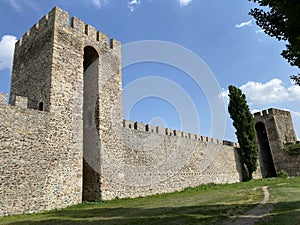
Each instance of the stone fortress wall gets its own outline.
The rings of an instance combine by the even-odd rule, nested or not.
[[[64,138],[70,138],[66,131],[64,135],[61,130],[56,128],[56,124],[53,117],[50,113],[27,108],[27,98],[17,96],[14,101],[12,100],[13,105],[6,105],[6,95],[1,94],[0,107],[0,200],[0,215],[20,214],[27,212],[34,212],[64,207],[81,201],[82,175],[82,168],[81,163],[82,153],[71,148],[75,147],[71,143],[64,146],[65,141]]]
[[[16,44],[9,105],[6,105],[6,96],[0,94],[0,216],[41,211],[64,207],[86,201],[108,200],[117,197],[135,197],[176,191],[206,183],[227,183],[241,181],[241,171],[237,151],[238,145],[230,142],[163,128],[122,119],[122,84],[121,43],[113,39],[108,42],[108,37],[91,26],[74,17],[70,21],[68,13],[56,7],[31,28]],[[262,177],[259,170],[255,177]]]
[[[118,131],[119,138],[113,141],[120,141],[121,147],[115,151],[108,151],[101,155],[101,183],[98,187],[101,193],[101,199],[107,200],[117,197],[135,197],[176,191],[206,183],[219,183],[238,182],[241,178],[239,162],[235,143],[220,140],[169,129],[124,120],[122,126]],[[51,124],[52,119],[51,113],[28,108],[27,98],[17,96],[12,105],[6,105],[6,95],[1,94],[0,116],[1,148],[1,174],[0,178],[1,216],[6,215],[36,212],[58,208],[80,203],[83,195],[83,189],[82,152],[72,151],[70,142],[63,139],[62,131],[58,128],[56,123]],[[87,187],[89,193],[91,188]]]
[[[231,142],[210,138],[175,130],[143,124],[143,123],[124,120],[122,127],[115,131],[119,146],[116,152],[113,148],[107,148],[100,157],[103,159],[102,172],[102,197],[105,199],[111,199],[117,197],[135,197],[167,192],[180,191],[187,187],[193,187],[207,183],[226,183],[239,182],[241,179],[240,166],[237,151],[237,144]]]
[[[107,88],[102,89],[105,93],[109,88],[111,96],[115,86],[122,82],[115,80],[121,77],[113,75],[120,73],[120,43],[114,40],[109,41],[108,37],[82,21],[74,17],[69,21],[68,13],[58,8],[54,8],[26,33],[15,45],[14,63],[13,67],[9,105],[6,105],[6,97],[1,94],[0,120],[0,216],[41,211],[64,207],[82,202],[83,198],[83,98],[84,46],[94,46],[97,51],[102,54],[101,63],[101,74],[108,76],[113,84],[106,82]],[[121,97],[121,89],[116,91]],[[103,75],[101,81],[105,80]],[[114,101],[118,100],[115,96]]]

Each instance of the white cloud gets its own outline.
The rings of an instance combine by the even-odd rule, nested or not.
[[[229,95],[229,90],[225,90],[223,88],[221,93],[219,93],[218,97],[221,98],[223,98],[225,103],[228,104],[229,102],[229,98],[228,93]]]
[[[264,30],[262,29],[259,29],[255,30],[256,35],[257,34],[262,33],[264,33]]]
[[[19,0],[9,0],[9,2],[13,9],[18,12],[22,12],[22,8],[20,4],[21,3],[17,1]]]
[[[8,2],[11,6],[16,12],[21,13],[27,9],[24,8],[30,8],[30,10],[34,10],[38,12],[40,12],[39,8],[38,7],[36,2],[33,1],[35,0],[8,0]]]
[[[127,5],[128,9],[132,12],[134,11],[137,5],[141,4],[141,0],[131,0],[129,1],[128,1]]]
[[[135,11],[137,6],[141,4],[142,4],[142,0],[128,0],[127,3],[127,7],[131,12]],[[177,1],[180,5],[182,7],[189,5],[192,1],[193,0],[177,0]],[[151,1],[153,0],[149,0],[147,1]],[[97,1],[101,1],[99,0],[97,0]],[[94,1],[96,1],[94,0],[92,0]]]
[[[251,110],[251,113],[255,113],[265,109],[272,108],[278,108],[284,110],[290,111],[293,119],[294,125],[295,130],[298,137],[300,137],[300,112],[297,106],[300,104],[300,86],[294,85],[290,83],[288,85],[284,85],[283,81],[279,79],[275,78],[265,83],[250,81],[240,87],[240,88],[246,96],[248,104]],[[225,103],[229,104],[228,90],[223,90],[219,95],[219,97],[224,99]]]
[[[250,102],[254,104],[258,104],[279,103],[292,102],[296,101],[300,101],[300,86],[294,85],[293,85],[289,87],[285,87],[283,83],[280,79],[275,78],[266,83],[255,82],[251,81],[241,86],[241,88],[246,95],[249,101]]]
[[[281,80],[277,79],[273,79],[268,82],[263,84],[263,83],[258,82],[250,81],[240,87],[240,88],[246,95],[249,102],[249,103],[256,104],[261,104],[276,103],[280,102],[285,101],[290,98],[290,94],[288,90],[283,86],[283,82]]]
[[[252,115],[253,114],[259,112],[260,112],[262,111],[258,109],[255,109],[251,110]]]
[[[252,19],[250,20],[245,22],[239,23],[241,24],[236,24],[235,27],[238,28],[242,28],[246,26],[252,26],[253,25],[253,21],[255,20]]]
[[[111,0],[81,0],[82,4],[86,5],[87,6],[95,7],[95,8],[99,9],[103,7],[108,4],[109,4],[109,1]]]
[[[100,8],[108,4],[109,2],[109,0],[89,0],[91,4],[98,8]],[[86,1],[88,0],[84,0]]]
[[[3,35],[0,42],[0,70],[5,69],[11,69],[12,67],[13,55],[15,44],[15,43],[17,40],[18,39],[14,36],[10,35]]]
[[[109,0],[82,0],[83,3],[89,5],[93,6],[99,9],[103,7],[109,3]]]
[[[193,1],[191,0],[178,0],[179,3],[181,7],[183,7],[188,5]]]
[[[300,101],[300,86],[296,85],[294,85],[290,86],[287,90],[289,93],[289,98],[290,96],[289,100],[292,101]]]
[[[247,98],[247,102],[251,105],[263,105],[276,104],[292,102],[299,101],[300,103],[300,86],[293,85],[289,87],[285,87],[283,83],[280,79],[275,78],[265,83],[250,81],[240,87],[240,88],[245,94]],[[223,98],[228,104],[229,100],[228,95],[228,90],[223,90],[219,95],[219,97]]]
[[[293,117],[300,117],[300,112],[292,111],[290,111]]]

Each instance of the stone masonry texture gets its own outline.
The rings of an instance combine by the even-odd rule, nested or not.
[[[265,132],[265,138],[262,138],[263,140],[257,135],[258,147],[260,156],[260,163],[263,177],[265,177],[268,171],[270,164],[274,164],[275,173],[279,174],[281,170],[285,171],[291,176],[300,176],[300,155],[291,155],[283,150],[285,144],[292,143],[296,143],[297,139],[293,126],[291,115],[289,111],[282,110],[270,108],[270,109],[259,112],[254,114],[256,129],[259,129],[257,125],[261,124],[264,132]],[[269,148],[270,154],[268,160],[268,155],[265,154],[267,149],[265,146],[265,142]],[[257,130],[257,134],[260,132]],[[264,163],[267,161],[269,163]]]
[[[87,201],[107,200],[115,198],[136,197],[176,191],[206,183],[226,183],[239,182],[241,178],[241,170],[238,154],[239,144],[174,130],[122,119],[122,84],[121,43],[113,39],[109,40],[107,36],[74,16],[70,20],[67,12],[55,7],[36,24],[16,43],[9,104],[6,104],[7,96],[0,93],[0,216],[37,212],[65,207]],[[272,128],[268,126],[267,118],[275,121],[277,132],[274,139],[289,142],[295,142],[296,138],[290,130],[291,122],[288,117],[272,117],[269,113],[267,117],[259,117],[266,125],[267,130]],[[274,161],[277,169],[284,167],[284,162],[274,156]],[[272,142],[270,134],[270,144],[280,148],[279,142]],[[261,178],[260,169],[254,177]],[[290,171],[298,172],[291,166]]]

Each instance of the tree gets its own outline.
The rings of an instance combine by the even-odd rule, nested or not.
[[[264,11],[263,9],[255,8],[251,10],[249,14],[253,16],[256,20],[257,25],[263,29],[265,33],[272,37],[274,37],[280,41],[281,40],[287,41],[286,48],[281,54],[292,66],[296,66],[300,68],[300,4],[300,0],[248,0],[259,4],[259,6],[264,7],[269,7]],[[295,82],[296,84],[300,85],[300,74],[291,76],[291,77]]]
[[[230,116],[233,121],[233,125],[236,130],[236,134],[240,147],[239,153],[240,153],[242,167],[243,177],[243,181],[248,181],[252,179],[252,175],[255,170],[256,172],[257,166],[258,154],[256,141],[256,137],[254,125],[254,120],[252,115],[247,104],[246,97],[239,88],[231,85],[229,87],[229,104],[228,109]]]

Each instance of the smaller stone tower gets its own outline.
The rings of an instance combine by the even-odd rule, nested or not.
[[[262,174],[263,177],[273,177],[277,175],[281,170],[285,170],[290,175],[297,175],[299,172],[297,166],[299,160],[299,156],[294,156],[289,154],[283,150],[285,144],[290,143],[296,143],[297,139],[294,129],[292,120],[290,112],[277,109],[271,108],[254,114],[258,148],[259,148],[259,157]]]

